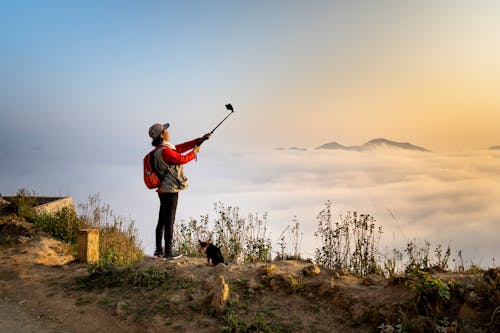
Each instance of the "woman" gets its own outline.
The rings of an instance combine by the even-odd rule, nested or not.
[[[156,147],[154,160],[155,162],[154,168],[159,177],[162,181],[157,191],[160,201],[160,208],[158,222],[156,228],[156,248],[153,255],[176,259],[182,256],[174,251],[172,247],[173,231],[179,192],[188,186],[187,179],[184,174],[182,165],[194,160],[199,150],[199,145],[204,141],[210,139],[210,134],[206,134],[202,137],[177,145],[170,144],[170,135],[168,131],[169,124],[160,124],[158,123],[151,126],[149,130],[149,136],[153,139],[152,145]],[[162,247],[162,238],[164,238],[165,248]]]

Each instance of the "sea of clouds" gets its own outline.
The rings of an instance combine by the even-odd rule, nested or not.
[[[500,172],[500,151],[482,150],[455,152],[418,152],[390,149],[361,152],[333,150],[272,150],[245,152],[223,152],[207,149],[200,154],[197,162],[192,162],[185,167],[191,186],[180,195],[177,217],[178,223],[207,214],[214,217],[214,204],[220,202],[227,206],[238,206],[242,214],[267,214],[268,233],[276,250],[280,234],[296,219],[301,225],[301,254],[310,258],[321,245],[314,236],[318,223],[317,216],[329,200],[332,204],[335,218],[352,211],[373,216],[377,225],[382,227],[383,233],[380,244],[380,252],[389,254],[394,247],[402,251],[410,240],[422,245],[428,240],[433,246],[451,244],[453,257],[460,249],[466,262],[486,266],[498,265],[500,250],[498,239],[500,232]],[[151,254],[154,246],[154,229],[158,212],[158,200],[154,191],[145,189],[142,180],[141,152],[129,153],[134,158],[126,159],[127,153],[121,153],[118,158],[98,154],[85,160],[54,158],[47,161],[45,153],[35,151],[29,156],[32,160],[39,156],[37,162],[13,168],[2,162],[1,192],[5,194],[13,194],[21,187],[33,190],[41,195],[72,195],[77,203],[84,203],[89,195],[98,193],[103,202],[110,204],[115,213],[135,221],[144,249]]]
[[[462,249],[465,259],[481,265],[492,265],[494,258],[498,260],[500,248],[497,244],[500,231],[500,207],[496,199],[500,194],[500,152],[487,150],[447,153],[426,153],[387,149],[367,152],[326,151],[322,150],[257,152],[225,157],[218,161],[225,172],[217,172],[216,163],[206,161],[213,166],[208,173],[211,177],[195,173],[195,177],[201,184],[192,186],[192,200],[219,201],[237,205],[249,211],[268,212],[270,225],[275,241],[295,215],[303,231],[302,251],[307,256],[313,256],[315,248],[320,246],[314,236],[318,221],[316,217],[328,200],[333,204],[334,216],[344,215],[349,211],[372,215],[384,232],[381,242],[381,249],[404,248],[408,241],[415,241],[423,246],[425,239],[434,245],[441,244],[445,247],[450,243],[455,253]]]

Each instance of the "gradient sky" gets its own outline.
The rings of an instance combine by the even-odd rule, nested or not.
[[[294,146],[315,147],[332,140],[353,146],[377,137],[410,142],[435,150],[478,149],[500,144],[500,40],[500,4],[496,1],[117,1],[21,1],[1,1],[0,8],[0,139],[4,142],[24,144],[35,149],[57,146],[68,149],[67,141],[91,152],[97,145],[107,152],[120,144],[141,148],[148,144],[147,129],[154,121],[172,122],[173,140],[183,140],[210,130],[225,116],[224,103],[232,102],[237,112],[217,135],[217,145],[237,147]]]
[[[500,1],[437,1],[297,1],[293,0],[221,1],[42,1],[6,0],[0,2],[0,188],[0,193],[13,194],[20,188],[34,189],[40,195],[72,195],[78,204],[94,193],[101,193],[103,201],[138,222],[145,247],[150,251],[158,203],[154,193],[145,189],[141,176],[143,155],[151,148],[147,130],[155,122],[170,122],[172,141],[178,143],[209,132],[227,113],[223,104],[232,103],[236,111],[203,147],[197,162],[186,167],[192,185],[180,202],[178,220],[210,212],[214,202],[223,201],[251,212],[268,212],[276,236],[295,215],[312,230],[316,215],[328,199],[343,213],[349,209],[372,214],[384,224],[389,235],[394,223],[387,209],[394,211],[406,234],[446,244],[449,240],[478,258],[499,257],[499,249],[494,246],[498,233],[499,154],[485,149],[500,143]],[[345,145],[360,145],[379,136],[399,142],[410,142],[434,151],[429,155],[362,155],[313,151],[275,151],[276,146],[313,148],[334,140]]]

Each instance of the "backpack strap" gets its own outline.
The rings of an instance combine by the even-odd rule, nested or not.
[[[152,150],[149,155],[149,161],[152,171],[158,175],[157,170],[156,163],[155,154],[158,149],[159,148],[156,148]]]

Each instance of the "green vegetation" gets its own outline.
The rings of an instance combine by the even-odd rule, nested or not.
[[[433,278],[429,273],[418,270],[414,270],[408,274],[408,279],[406,284],[416,295],[416,310],[420,315],[441,317],[444,308],[448,303],[450,299],[450,288],[448,284],[437,278]]]
[[[133,221],[124,217],[115,215],[109,205],[101,203],[98,195],[89,196],[87,203],[77,206],[81,212],[80,218],[82,228],[92,228],[100,230],[99,243],[101,261],[123,265],[129,264],[137,261],[141,259],[143,255],[139,238],[138,240],[137,230]]]
[[[320,239],[322,246],[320,249],[316,249],[316,254],[315,259],[318,264],[330,269],[335,269],[349,272],[353,274],[362,276],[374,273],[381,273],[378,263],[378,245],[382,231],[382,227],[376,227],[374,218],[368,215],[362,214],[360,215],[356,212],[350,212],[344,217],[341,216],[339,220],[334,220],[333,216],[331,203],[328,201],[325,208],[318,214],[318,229],[315,233],[315,237]]]
[[[227,311],[223,318],[225,322],[222,326],[220,330],[221,333],[242,332],[240,333],[255,332],[270,333],[275,332],[279,332],[280,330],[272,325],[271,321],[264,315],[260,314],[248,321],[244,319],[236,313],[232,311]]]
[[[50,233],[54,238],[71,244],[76,245],[78,232],[82,226],[81,221],[74,210],[67,207],[65,207],[53,214],[44,213],[36,216],[33,221],[34,225],[40,230]]]
[[[295,215],[292,219],[292,225],[288,225],[281,234],[279,238],[278,244],[280,250],[278,254],[278,259],[285,260],[301,260],[300,249],[301,239],[302,235],[300,231],[300,225]]]
[[[214,209],[215,213],[215,217],[212,222],[208,215],[202,216],[199,221],[195,219],[191,219],[187,224],[181,222],[175,229],[175,236],[176,245],[183,254],[190,256],[196,256],[199,252],[198,239],[203,241],[210,240],[220,247],[225,256],[229,261],[239,263],[248,262],[269,261],[271,254],[271,241],[267,233],[267,213],[262,218],[257,214],[248,214],[246,217],[241,215],[238,207],[225,206],[221,203],[216,203]]]
[[[275,263],[270,263],[272,246],[267,230],[267,215],[250,214],[243,216],[237,207],[226,206],[221,203],[214,205],[215,216],[205,215],[176,226],[176,242],[181,252],[188,256],[199,256],[198,240],[211,240],[221,247],[226,258],[235,263],[264,262],[257,275],[226,278],[230,288],[230,300],[223,314],[215,315],[209,308],[210,279],[198,276],[181,277],[176,266],[168,265],[149,267],[134,264],[142,255],[133,221],[114,215],[109,206],[101,203],[97,195],[89,197],[88,203],[79,206],[80,216],[72,209],[63,209],[54,214],[35,214],[33,195],[21,190],[12,201],[12,206],[19,215],[39,229],[49,233],[59,240],[75,244],[78,230],[82,228],[100,228],[101,261],[88,267],[88,274],[78,279],[79,287],[86,290],[113,290],[98,304],[127,315],[133,314],[137,322],[147,322],[157,315],[167,313],[172,316],[183,311],[217,320],[222,332],[270,332],[293,331],[302,325],[273,309],[283,306],[282,296],[309,300],[311,307],[307,309],[313,313],[331,305],[331,298],[323,299],[315,294],[322,287],[329,296],[328,284],[320,284],[297,272],[279,272]],[[316,263],[324,268],[338,270],[336,277],[349,273],[360,277],[375,273],[390,277],[390,282],[405,288],[408,296],[414,295],[408,303],[401,306],[395,322],[391,324],[377,311],[367,312],[363,323],[378,328],[380,332],[446,332],[464,324],[457,319],[464,303],[487,329],[498,331],[500,324],[500,308],[497,303],[500,296],[500,274],[498,269],[485,272],[473,263],[467,271],[464,267],[461,250],[458,256],[458,272],[475,275],[483,274],[484,279],[474,284],[453,282],[436,273],[448,272],[452,247],[433,246],[428,242],[407,241],[405,250],[393,250],[390,257],[381,255],[378,247],[382,229],[376,225],[373,217],[355,212],[334,219],[331,202],[327,202],[324,209],[318,214],[318,228],[314,235],[321,241],[321,248],[316,249]],[[278,259],[300,259],[300,225],[294,217],[291,225],[287,226],[279,238]],[[267,292],[274,292],[276,297],[268,297],[266,307],[255,307]],[[347,298],[334,297],[340,306],[346,306]],[[79,301],[82,305],[95,299],[82,297]],[[169,325],[175,329],[173,320]],[[187,301],[189,306],[180,306]]]
[[[134,288],[150,290],[165,284],[169,281],[169,277],[167,273],[164,269],[156,267],[152,267],[145,269],[140,269],[136,266],[130,265],[123,267],[117,266],[110,263],[99,263],[95,264],[89,265],[88,270],[88,275],[78,279],[78,283],[82,288],[90,290],[94,289],[101,290],[107,288],[119,287],[126,288]]]
[[[35,193],[22,189],[11,200],[11,204],[16,214],[20,217],[31,223],[39,230],[49,233],[55,238],[71,245],[76,253],[77,235],[80,229],[94,228],[100,230],[99,240],[100,254],[100,259],[103,263],[130,264],[140,259],[143,255],[134,222],[123,217],[114,215],[109,205],[101,204],[98,195],[90,196],[88,203],[79,205],[80,215],[73,209],[66,207],[54,213],[37,213],[34,208],[36,206]]]
[[[34,191],[31,192],[26,189],[20,189],[15,196],[11,198],[11,206],[16,214],[20,217],[24,218],[27,221],[33,223],[36,218],[36,214],[33,208],[36,204],[34,197],[36,196]]]

